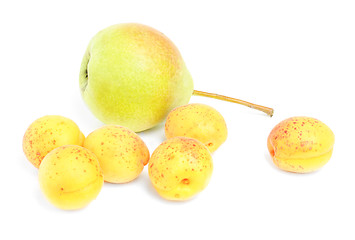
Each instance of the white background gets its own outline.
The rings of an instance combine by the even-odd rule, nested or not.
[[[354,131],[355,117],[354,111],[355,43],[355,12],[354,1],[301,0],[297,1],[280,0],[258,1],[117,1],[1,1],[0,6],[0,50],[1,158],[0,239],[26,238],[43,239],[274,239],[354,239],[355,205],[354,186],[355,180]],[[40,191],[35,168],[26,159],[22,151],[22,137],[29,124],[39,117],[50,114],[63,115],[75,121],[86,135],[102,125],[90,112],[81,98],[78,83],[79,67],[87,45],[92,36],[105,27],[122,22],[137,22],[152,26],[165,34],[177,45],[194,79],[195,89],[223,94],[274,108],[276,114],[271,118],[260,112],[239,105],[193,96],[191,102],[205,103],[217,109],[225,118],[229,132],[228,140],[214,154],[214,172],[210,183],[206,189],[192,200],[184,202],[170,202],[159,197],[150,183],[146,168],[136,181],[123,185],[105,184],[98,197],[87,207],[78,211],[65,211],[57,209],[47,202]],[[332,159],[320,170],[311,174],[293,174],[280,171],[273,164],[267,152],[266,142],[268,134],[275,125],[286,118],[301,115],[315,117],[327,124],[335,132],[336,142]],[[165,139],[162,125],[140,134],[152,152]]]

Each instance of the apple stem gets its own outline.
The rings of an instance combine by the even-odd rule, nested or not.
[[[207,97],[225,101],[236,103],[261,111],[272,117],[274,113],[274,110],[271,108],[255,104],[241,100],[225,96],[217,94],[194,90],[192,95]]]

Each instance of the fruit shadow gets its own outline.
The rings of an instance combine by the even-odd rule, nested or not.
[[[36,200],[41,207],[47,211],[55,212],[58,213],[62,214],[63,213],[71,213],[73,214],[77,212],[83,211],[85,208],[78,209],[74,210],[63,210],[54,206],[46,199],[44,195],[39,188],[34,189],[33,194]]]
[[[81,209],[73,211],[71,210],[64,211],[60,209],[55,207],[49,202],[41,191],[39,186],[38,177],[38,169],[31,164],[26,158],[25,156],[18,156],[15,158],[17,162],[15,163],[19,166],[19,171],[23,171],[23,172],[22,176],[29,177],[37,183],[38,184],[34,186],[32,185],[33,181],[26,181],[32,184],[29,186],[31,189],[31,193],[36,202],[43,208],[49,211],[61,213],[62,212],[75,212],[83,210]]]
[[[158,138],[157,140],[162,141],[166,140],[165,135],[165,121],[157,125],[152,128],[148,129],[138,133],[138,135],[142,136],[142,137],[154,135],[155,137],[159,137]]]
[[[142,139],[146,144],[150,152],[151,155],[155,149],[163,142],[166,140],[165,133],[165,129],[164,127],[165,123],[161,123],[156,126],[150,129],[137,133]]]
[[[155,199],[160,201],[161,200],[162,200],[158,193],[157,192],[154,188],[150,180],[149,175],[146,169],[144,169],[144,170],[141,174],[137,180],[137,182],[146,193]]]
[[[188,201],[177,201],[167,200],[161,197],[154,188],[150,180],[147,168],[145,168],[138,178],[132,181],[135,185],[140,187],[144,192],[156,200],[164,204],[173,204],[180,205],[187,204],[187,202],[190,202],[194,200],[192,199]]]
[[[71,96],[72,99],[71,104],[71,110],[75,112],[76,114],[76,119],[72,119],[76,121],[80,127],[80,129],[84,134],[86,136],[94,130],[105,125],[105,124],[96,118],[91,112],[89,108],[85,103],[85,102],[81,97],[76,94],[74,95],[76,96]]]
[[[265,151],[264,154],[264,155],[266,162],[270,165],[268,166],[272,166],[270,167],[275,170],[280,171],[274,164],[272,158],[269,153],[270,152]]]
[[[16,158],[17,162],[16,163],[21,169],[18,170],[23,171],[27,174],[29,174],[35,178],[37,178],[38,174],[38,169],[32,165],[28,159],[23,155],[24,156],[17,156]]]

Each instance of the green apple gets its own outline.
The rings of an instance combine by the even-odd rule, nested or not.
[[[80,87],[83,99],[96,117],[106,124],[118,124],[126,127],[136,132],[142,131],[153,127],[164,120],[168,113],[174,108],[188,103],[193,91],[193,81],[177,48],[166,36],[151,27],[134,23],[125,23],[111,26],[97,33],[90,42],[82,61],[80,72]]]

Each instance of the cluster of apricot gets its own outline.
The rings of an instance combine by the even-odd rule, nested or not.
[[[39,181],[41,190],[49,201],[58,208],[65,209],[77,209],[85,206],[98,196],[104,182],[117,183],[127,183],[137,178],[148,163],[149,176],[154,187],[163,198],[171,200],[185,200],[191,198],[206,187],[212,174],[213,166],[211,152],[215,151],[227,138],[227,127],[221,114],[211,107],[201,104],[189,104],[175,109],[169,114],[166,122],[165,129],[167,140],[157,147],[150,158],[148,147],[137,134],[125,127],[117,125],[106,125],[92,132],[86,137],[72,120],[61,116],[45,116],[34,121],[27,130],[23,139],[23,149],[27,158],[35,167],[39,168]]]
[[[165,125],[165,133],[167,140],[157,147],[151,156],[146,145],[140,137],[134,132],[125,127],[117,125],[106,125],[92,132],[86,137],[72,120],[61,116],[46,116],[38,119],[29,126],[23,138],[23,149],[26,156],[31,163],[39,169],[39,177],[40,187],[44,194],[51,203],[62,209],[77,209],[85,206],[98,196],[104,182],[115,183],[127,183],[137,178],[149,162],[148,170],[150,179],[153,186],[162,197],[169,200],[186,200],[191,198],[201,191],[208,185],[213,169],[212,153],[227,139],[227,129],[225,121],[221,114],[211,107],[203,104],[188,104],[174,109],[169,113]],[[305,173],[315,171],[327,163],[331,156],[334,142],[334,134],[326,125],[317,119],[306,117],[294,117],[282,121],[272,129],[267,141],[267,146],[276,166],[285,171],[300,173]]]

